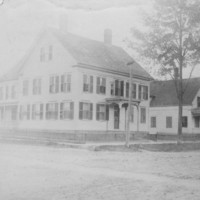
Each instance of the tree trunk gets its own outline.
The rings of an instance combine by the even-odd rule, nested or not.
[[[182,140],[182,111],[183,109],[182,102],[183,104],[182,99],[182,88],[181,90],[182,86],[181,88],[182,82],[182,80],[180,80],[179,87],[180,85],[179,90],[180,90],[179,93],[180,94],[179,97],[179,104],[178,119],[178,132],[177,143],[180,144]]]
[[[178,131],[177,144],[180,144],[182,139],[182,116],[183,104],[182,106],[183,102],[183,82],[182,77],[183,61],[183,56],[182,52],[183,54],[182,43],[183,36],[182,29],[183,31],[182,26],[182,11],[180,11],[180,22],[179,39],[180,44],[179,49],[179,72],[180,70],[179,76],[178,93],[179,110],[178,113]]]

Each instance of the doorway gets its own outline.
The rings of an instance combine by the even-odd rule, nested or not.
[[[114,129],[119,129],[119,125],[120,115],[120,110],[118,105],[114,105]]]

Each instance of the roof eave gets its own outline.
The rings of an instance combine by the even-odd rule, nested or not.
[[[124,76],[129,77],[130,75],[129,73],[121,72],[113,70],[112,70],[105,68],[100,67],[93,65],[86,64],[82,63],[77,63],[77,65],[72,66],[75,67],[83,68],[87,69],[96,70],[98,71],[110,73]],[[155,80],[151,77],[147,77],[136,75],[133,74],[133,78],[136,78],[148,81],[150,81]]]

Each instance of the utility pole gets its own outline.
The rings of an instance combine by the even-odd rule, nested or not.
[[[128,117],[127,122],[126,137],[126,142],[125,146],[128,147],[129,147],[130,143],[129,145],[130,141],[130,120],[131,114],[132,108],[131,110],[132,102],[132,65],[134,62],[135,61],[130,61],[132,62],[127,63],[127,65],[129,68],[129,77],[130,75],[129,80],[129,94],[128,109]]]

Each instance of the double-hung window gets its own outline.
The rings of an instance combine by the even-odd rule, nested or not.
[[[146,123],[146,108],[142,107],[140,110],[140,122],[142,123]]]
[[[61,76],[61,92],[70,92],[71,90],[71,74],[65,74]]]
[[[32,119],[35,120],[39,120],[43,119],[43,104],[37,103],[38,104],[33,104],[32,107]]]
[[[22,90],[23,96],[27,96],[29,91],[29,81],[28,80],[24,80],[22,84],[23,84],[22,87],[23,89]]]
[[[144,100],[148,100],[148,86],[140,85],[139,86],[139,99]]]
[[[167,116],[166,119],[166,128],[172,128],[172,117],[171,116]]]
[[[111,91],[110,92],[112,96],[124,96],[124,81],[116,80],[113,82],[111,82]]]
[[[136,99],[137,91],[137,85],[134,83],[132,83],[132,98]],[[129,82],[126,82],[126,96],[128,99],[129,95],[129,90],[130,90],[129,86]]]
[[[58,103],[47,103],[46,106],[46,119],[49,120],[54,119],[54,120],[58,119]]]
[[[3,87],[0,87],[0,100],[3,100]]]
[[[6,86],[6,99],[9,99],[9,86]]]
[[[83,119],[92,120],[93,116],[93,105],[92,103],[80,102],[79,105],[79,119]]]
[[[35,79],[33,81],[33,95],[37,95],[41,94],[41,79],[39,78]]]
[[[103,121],[108,120],[109,116],[109,106],[105,104],[96,104],[96,120],[99,121]]]
[[[0,120],[1,122],[4,118],[4,106],[0,106]]]
[[[72,102],[65,101],[67,102],[61,102],[60,105],[60,118],[61,120],[68,119],[73,119],[74,117],[74,103]]]
[[[30,104],[23,104],[25,105],[20,105],[20,119],[23,120],[29,120],[30,118]]]
[[[11,98],[14,99],[16,98],[16,86],[14,85],[12,85],[11,90]]]
[[[156,128],[156,118],[157,117],[153,116],[151,118],[151,128]]]
[[[52,60],[53,58],[53,46],[51,45],[49,45],[49,51],[48,60]]]
[[[52,93],[58,93],[59,91],[59,76],[51,76],[49,82],[49,92]]]
[[[83,91],[86,92],[93,93],[93,76],[84,74],[83,77]]]
[[[40,50],[40,62],[44,62],[45,60],[45,50],[43,46]]]
[[[106,78],[98,77],[97,78],[96,90],[97,94],[105,94],[106,92]]]
[[[124,94],[124,81],[115,80],[115,96],[123,96]]]
[[[182,119],[182,127],[187,128],[188,126],[188,120],[187,116],[183,116]]]

